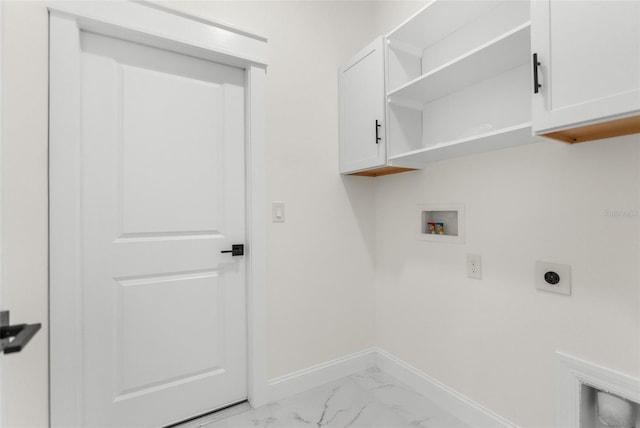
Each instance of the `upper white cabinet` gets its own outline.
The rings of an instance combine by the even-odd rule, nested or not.
[[[386,137],[386,159],[378,158],[378,164],[385,167],[402,166],[396,172],[423,167],[428,162],[528,143],[537,140],[531,129],[531,106],[530,5],[528,0],[475,0],[467,1],[437,0],[431,2],[385,37],[384,61],[385,65],[386,111],[384,133]],[[370,106],[357,107],[350,114],[348,105],[358,106],[372,102],[371,93],[379,94],[380,84],[372,85],[370,75],[366,78],[350,70],[375,48],[371,47],[340,70],[341,82],[341,150],[344,159],[363,158],[360,146],[349,147],[351,139],[342,138],[355,130],[355,124],[361,121],[371,128],[371,118],[363,119],[364,112],[369,112]],[[346,79],[350,74],[363,85],[356,90],[347,87]],[[354,170],[352,163],[342,162],[341,172],[348,173]],[[366,166],[374,176],[376,167]],[[360,91],[370,91],[366,98]],[[366,72],[378,76],[372,69]]]
[[[536,54],[538,64],[533,74],[538,74],[538,93],[533,94],[533,128],[536,133],[572,143],[640,132],[640,1],[576,1],[536,0],[531,4],[532,53]]]
[[[383,175],[410,170],[390,163],[387,158],[385,79],[385,54],[384,37],[380,36],[339,69],[339,122],[340,156],[340,172],[356,175],[373,176]]]
[[[348,63],[341,67],[339,71],[340,125],[340,171],[344,173],[382,166],[386,163],[386,138],[384,138],[385,121],[384,78],[384,51],[383,40],[381,36],[360,52]]]

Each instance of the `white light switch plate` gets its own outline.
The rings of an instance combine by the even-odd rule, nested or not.
[[[537,289],[550,292],[567,295],[571,295],[571,266],[567,265],[559,264],[537,261],[535,267],[535,285]],[[547,273],[549,272],[548,279],[554,282],[558,280],[557,284],[553,284],[544,279]],[[557,274],[556,278],[553,273]]]
[[[272,202],[272,222],[275,223],[284,223],[285,221],[285,206],[284,202]]]

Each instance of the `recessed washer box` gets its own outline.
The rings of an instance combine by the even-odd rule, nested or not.
[[[460,204],[419,204],[417,212],[418,222],[418,239],[427,241],[457,243],[464,243],[465,239],[464,216],[464,205]]]

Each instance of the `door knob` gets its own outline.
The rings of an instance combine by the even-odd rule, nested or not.
[[[233,244],[231,250],[224,250],[220,252],[223,253],[232,253],[232,256],[240,256],[244,255],[244,244]]]
[[[9,311],[0,311],[0,352],[4,352],[6,354],[20,352],[40,329],[41,325],[40,323],[34,324],[29,324],[9,325]]]

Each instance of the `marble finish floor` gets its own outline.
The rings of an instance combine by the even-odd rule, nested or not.
[[[199,428],[292,427],[351,427],[384,428],[407,427],[460,428],[469,426],[397,380],[377,369],[370,369],[263,407],[252,409],[247,405],[238,409],[230,409],[183,425],[179,428]]]

